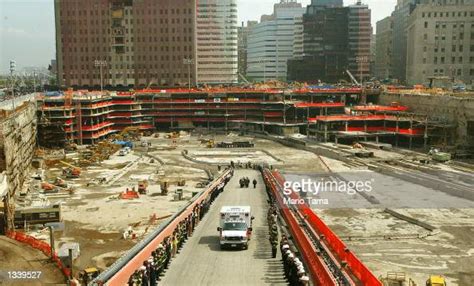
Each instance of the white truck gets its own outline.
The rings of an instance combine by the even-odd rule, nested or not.
[[[243,249],[247,249],[249,241],[251,236],[252,228],[252,220],[255,218],[251,216],[251,210],[250,206],[222,206],[220,213],[220,225],[217,229],[220,235],[220,244],[221,250],[228,246],[231,247],[239,247]]]

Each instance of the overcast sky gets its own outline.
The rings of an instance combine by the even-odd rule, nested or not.
[[[10,58],[16,60],[18,68],[30,66],[42,66],[47,67],[51,59],[55,58],[55,39],[54,16],[54,0],[0,0],[0,72],[4,73],[8,71]],[[239,22],[250,20],[259,20],[261,14],[271,14],[273,10],[273,4],[280,0],[237,0],[239,13]],[[396,0],[362,0],[363,3],[368,4],[372,11],[372,22],[375,31],[375,22],[389,15],[395,6]],[[345,5],[354,4],[357,0],[344,0]],[[304,7],[309,4],[312,0],[300,0]]]

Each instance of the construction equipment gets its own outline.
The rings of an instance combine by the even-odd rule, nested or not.
[[[379,276],[379,280],[382,282],[383,286],[416,286],[416,283],[410,278],[407,279],[406,273],[402,272],[388,272],[386,277]]]
[[[431,275],[427,281],[426,282],[426,286],[445,286],[447,285],[444,277],[440,275]]]
[[[213,139],[209,139],[207,142],[207,148],[214,148],[215,146],[215,141]]]
[[[429,152],[429,155],[431,155],[432,159],[438,162],[446,162],[451,160],[451,154],[449,153],[441,152],[436,148],[431,148]]]
[[[351,79],[351,80],[355,85],[360,86],[360,84],[352,74],[349,70],[346,70],[346,72],[349,76]]]
[[[173,132],[171,133],[166,135],[166,138],[169,139],[176,139],[180,137],[180,133],[178,132]]]
[[[68,185],[65,180],[61,179],[62,178],[57,177],[54,182],[53,184],[56,186],[63,188],[68,188]]]
[[[81,285],[88,285],[88,283],[94,279],[100,274],[100,270],[94,267],[90,267],[83,270],[79,273],[79,280],[81,281]]]
[[[66,168],[64,168],[63,171],[63,175],[67,178],[78,178],[81,174],[81,168],[75,166],[69,163],[62,161],[59,162],[68,167]]]
[[[134,189],[136,188],[129,189],[127,188],[125,192],[122,192],[119,196],[120,199],[135,199],[139,198],[139,193]]]
[[[136,140],[140,139],[140,129],[139,127],[135,127],[132,126],[124,128],[119,134],[117,134],[114,136],[116,140]]]
[[[57,193],[59,192],[59,188],[56,186],[48,182],[42,182],[41,185],[41,189],[42,189],[44,193]]]
[[[138,190],[139,194],[144,195],[146,195],[148,192],[147,188],[148,186],[148,181],[144,180],[138,183]]]

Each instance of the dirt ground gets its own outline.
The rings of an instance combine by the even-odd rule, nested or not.
[[[62,285],[66,285],[65,277],[57,267],[40,251],[30,247],[24,244],[10,239],[4,236],[0,236],[0,285],[37,285],[39,286],[47,284]],[[41,271],[40,279],[30,280],[20,280],[8,279],[8,271]]]
[[[191,136],[184,134],[174,143],[160,134],[159,138],[148,137],[151,147],[135,147],[132,153],[125,156],[114,155],[99,166],[92,166],[83,171],[81,178],[68,181],[77,189],[73,196],[49,200],[63,201],[63,217],[66,226],[64,231],[55,233],[57,249],[63,242],[79,242],[82,254],[75,262],[75,271],[93,265],[103,270],[130,248],[166,218],[187,203],[192,194],[203,189],[197,184],[207,182],[209,174],[217,174],[218,165],[227,165],[231,162],[267,162],[284,173],[300,175],[328,172],[326,164],[335,172],[351,172],[358,168],[338,161],[320,157],[310,152],[293,149],[268,140],[237,136],[236,134]],[[469,281],[474,281],[473,260],[474,211],[457,209],[408,209],[406,214],[423,220],[427,218],[437,229],[435,234],[427,235],[427,230],[390,216],[381,209],[351,208],[317,210],[322,217],[375,274],[385,276],[388,271],[402,271],[422,286],[429,274],[442,274],[447,276],[450,285],[471,285]],[[149,180],[149,194],[134,200],[120,200],[115,197],[127,188],[137,187],[137,182],[145,178]],[[206,148],[205,139],[212,139],[216,142],[249,140],[255,143],[255,148],[233,149]],[[185,186],[178,186],[172,182],[168,195],[160,196],[160,181],[165,179],[174,182],[185,179]],[[109,184],[90,184],[103,176],[116,178]],[[174,201],[174,192],[179,188],[184,190],[184,200]],[[123,239],[123,233],[131,227],[136,239]],[[48,170],[49,177],[59,176],[60,168]],[[47,239],[47,232],[31,232],[39,238]],[[393,192],[392,180],[386,180],[387,192]],[[186,159],[182,152],[186,152],[193,160]],[[427,237],[421,239],[413,238],[415,234]],[[383,156],[398,156],[384,151]]]

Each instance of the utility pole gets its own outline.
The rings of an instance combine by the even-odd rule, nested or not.
[[[95,60],[94,63],[95,67],[99,67],[100,71],[100,83],[101,93],[103,90],[103,67],[107,66],[107,61],[103,60]]]
[[[10,76],[12,88],[12,102],[13,112],[15,109],[15,100],[14,87],[15,89],[14,75],[13,75],[15,71],[16,67],[16,61],[14,60],[10,60]]]

